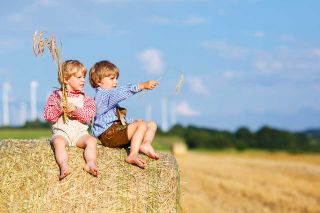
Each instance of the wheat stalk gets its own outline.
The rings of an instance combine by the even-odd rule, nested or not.
[[[176,93],[179,93],[184,83],[184,76],[182,72],[180,74],[179,81],[177,82],[176,89]]]
[[[46,47],[48,48],[51,54],[53,60],[56,62],[58,71],[59,81],[61,86],[62,92],[62,101],[66,102],[67,104],[66,86],[64,82],[64,75],[62,69],[62,65],[61,61],[58,47],[57,47],[55,39],[53,35],[52,34],[49,38],[45,37],[46,32],[44,31],[35,31],[33,37],[33,51],[36,57],[38,55],[42,56]],[[64,122],[66,122],[68,117],[67,118],[67,113],[64,109],[63,112],[63,116]],[[60,41],[61,46],[62,48],[62,45]]]

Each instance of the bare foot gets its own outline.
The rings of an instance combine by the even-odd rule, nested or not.
[[[151,145],[152,144],[144,144],[140,146],[139,151],[144,154],[153,159],[158,160],[159,158],[159,156],[155,151]]]
[[[70,170],[68,164],[66,163],[60,166],[60,173],[59,180],[62,180],[63,179],[70,174]]]
[[[145,168],[146,164],[146,162],[137,155],[129,155],[125,160],[127,163],[135,165],[143,169]]]
[[[99,171],[95,163],[93,162],[88,162],[84,167],[83,169],[90,174],[96,177],[97,176],[99,175]]]

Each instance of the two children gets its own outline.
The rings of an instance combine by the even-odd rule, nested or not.
[[[158,85],[157,81],[152,80],[135,85],[129,84],[121,87],[117,87],[117,80],[119,76],[119,70],[115,65],[108,61],[101,61],[96,63],[90,70],[90,83],[96,90],[95,101],[89,97],[82,91],[85,83],[86,69],[79,61],[73,60],[69,60],[62,63],[62,70],[65,76],[64,81],[67,91],[67,103],[61,100],[62,94],[61,90],[55,90],[49,97],[45,107],[44,118],[48,121],[53,123],[52,128],[52,136],[51,141],[56,161],[60,169],[60,180],[70,174],[70,169],[68,163],[67,146],[75,146],[84,149],[84,156],[86,163],[83,169],[93,175],[98,177],[99,171],[96,164],[96,139],[87,133],[90,122],[94,116],[93,131],[94,136],[98,137],[104,146],[113,147],[126,147],[130,146],[130,152],[125,161],[141,168],[145,167],[146,163],[143,159],[139,157],[139,151],[154,159],[159,159],[159,155],[155,151],[151,145],[157,128],[155,122],[147,122],[140,120],[131,123],[125,118],[126,110],[120,107],[118,103],[144,89],[151,90]],[[63,116],[64,110],[68,115],[68,120],[64,123]]]

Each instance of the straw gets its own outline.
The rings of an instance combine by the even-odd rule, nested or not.
[[[44,37],[46,33],[45,31],[35,31],[33,37],[33,51],[36,57],[38,55],[42,56],[46,47],[48,48],[51,54],[52,58],[56,63],[58,72],[59,81],[61,86],[62,92],[62,102],[66,102],[67,104],[66,86],[64,82],[64,75],[62,69],[62,63],[61,63],[59,50],[56,44],[56,42],[54,36],[52,35],[49,37]],[[63,118],[64,122],[66,122],[68,118],[67,113],[65,109],[63,109],[64,113],[63,114]],[[62,43],[60,40],[61,50],[62,48]]]
[[[83,154],[83,150],[79,148],[73,147],[68,148],[69,163],[71,170],[71,174],[61,181],[58,180],[59,169],[55,161],[54,156],[48,141],[44,140],[4,140],[0,142],[0,169],[2,176],[0,180],[0,212],[114,212],[180,212],[180,200],[179,171],[176,159],[170,153],[160,153],[160,159],[156,161],[143,155],[141,157],[146,161],[148,165],[146,169],[141,169],[126,163],[124,159],[127,154],[126,149],[111,149],[98,145],[97,149],[98,155],[98,159],[97,163],[100,173],[99,177],[94,177],[85,172],[82,168],[84,164]]]

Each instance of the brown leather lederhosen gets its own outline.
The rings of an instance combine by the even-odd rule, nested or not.
[[[124,117],[126,114],[126,109],[124,108],[118,108],[116,109],[118,120],[114,121],[112,125],[98,137],[102,144],[103,145],[111,148],[122,147],[128,147],[130,144],[127,133],[127,128],[128,126],[124,119]]]

